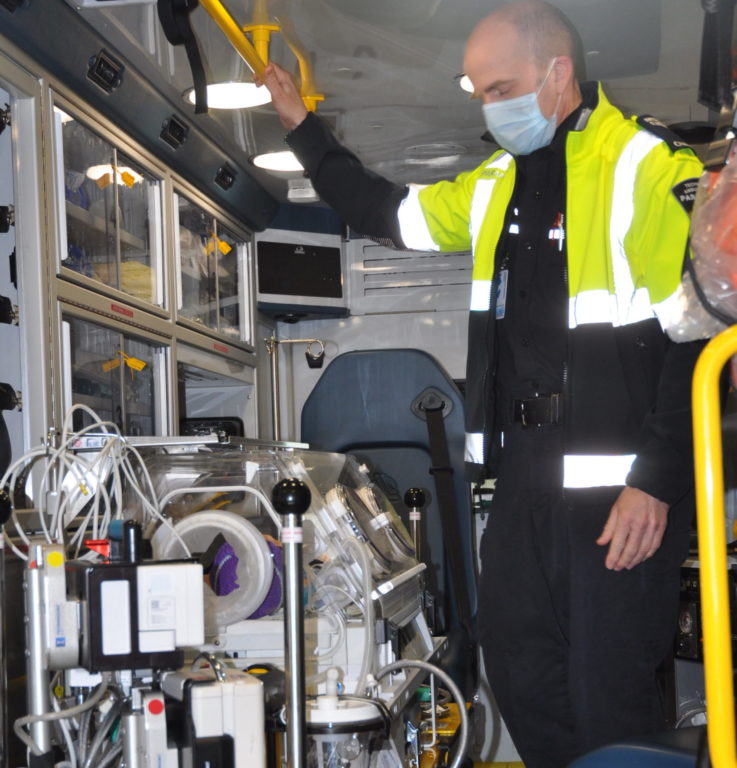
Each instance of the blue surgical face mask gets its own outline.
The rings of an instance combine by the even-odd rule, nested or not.
[[[482,106],[483,113],[487,128],[499,145],[504,149],[514,155],[526,155],[549,144],[554,136],[557,125],[556,115],[560,101],[560,94],[553,115],[547,119],[541,112],[538,100],[538,96],[549,76],[555,62],[554,58],[546,75],[537,91],[528,93],[515,98],[488,103]]]

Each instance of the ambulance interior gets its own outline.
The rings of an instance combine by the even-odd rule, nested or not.
[[[301,169],[266,170],[260,159],[285,152],[284,131],[269,101],[234,109],[220,107],[213,91],[207,112],[196,112],[191,44],[171,45],[161,24],[156,0],[0,0],[0,466],[5,549],[2,553],[0,766],[157,766],[335,768],[520,763],[472,644],[479,546],[494,486],[473,486],[463,480],[464,386],[472,255],[394,251],[350,229],[319,198]],[[294,72],[316,111],[368,167],[398,183],[429,183],[475,167],[497,147],[485,134],[479,103],[462,86],[463,43],[476,21],[502,3],[497,0],[203,0],[185,5],[207,83],[239,84],[259,101],[250,63],[223,30],[228,17],[249,50]],[[588,78],[601,80],[610,99],[627,113],[654,115],[707,158],[721,115],[716,79],[733,44],[730,0],[556,0],[584,38]],[[674,730],[707,724],[699,558],[696,554],[683,565],[681,612],[672,663],[664,673],[669,723]],[[730,397],[720,422],[725,452],[721,534],[732,544],[737,513],[733,406]],[[696,765],[697,753],[686,750],[641,765]],[[737,563],[730,555],[722,570],[731,595]],[[734,748],[734,741],[713,750],[714,766]]]

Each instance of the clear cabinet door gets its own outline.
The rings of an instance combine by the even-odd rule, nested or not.
[[[63,180],[63,200],[62,243],[61,266],[149,303],[160,306],[164,303],[161,285],[161,182],[131,158],[71,116],[56,108],[55,112],[60,186]]]
[[[239,244],[236,238],[223,228],[219,227],[216,253],[218,281],[218,301],[219,315],[218,320],[220,332],[235,339],[242,339],[241,318],[241,272],[239,260]]]
[[[208,328],[217,329],[216,257],[212,239],[215,225],[214,218],[186,199],[178,195],[179,266],[180,288],[179,316],[194,321]]]
[[[197,323],[208,329],[221,333],[235,340],[243,339],[242,317],[244,292],[241,271],[241,250],[244,246],[243,242],[230,232],[214,217],[184,197],[177,196],[179,243],[179,297],[178,316]]]
[[[83,404],[92,408],[102,420],[115,423],[124,435],[153,435],[157,433],[159,408],[163,404],[157,403],[155,393],[160,390],[158,384],[163,371],[161,367],[161,347],[119,331],[78,318],[65,318],[65,324],[68,329],[68,354],[71,373],[71,398],[73,404]],[[93,421],[89,415],[79,410],[75,415],[74,429],[79,430]]]

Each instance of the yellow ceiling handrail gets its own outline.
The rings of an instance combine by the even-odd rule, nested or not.
[[[296,43],[290,36],[283,34],[286,43],[296,58],[298,62],[300,73],[300,94],[305,105],[308,111],[315,111],[317,107],[317,103],[324,100],[325,96],[315,90],[312,75],[312,71],[308,60]]]
[[[269,51],[270,37],[272,32],[278,32],[281,27],[277,24],[269,21],[267,9],[267,0],[254,0],[253,10],[251,23],[242,27],[243,31],[251,34],[254,46],[262,61],[267,64],[269,60]]]
[[[200,0],[200,4],[218,26],[246,63],[258,77],[262,77],[265,65],[256,50],[230,14],[219,0]]]
[[[200,0],[200,4],[217,25],[256,76],[261,78],[265,67],[269,60],[269,45],[272,32],[283,32],[281,24],[269,21],[266,6],[266,0],[255,0],[252,23],[241,28],[223,5],[221,0]],[[300,71],[300,94],[308,111],[315,111],[318,102],[324,100],[325,96],[315,90],[309,61],[296,44],[285,34],[285,41],[297,59]],[[248,38],[246,32],[253,36],[253,44]]]
[[[716,768],[737,768],[737,745],[735,733],[734,695],[724,507],[723,457],[721,433],[721,413],[719,381],[724,365],[737,351],[737,326],[732,326],[712,339],[701,353],[694,370],[692,398],[697,516],[700,569],[700,582],[708,740],[712,764]]]

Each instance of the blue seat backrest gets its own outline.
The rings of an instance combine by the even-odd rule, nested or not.
[[[325,370],[303,407],[301,421],[301,439],[315,449],[351,453],[368,465],[374,478],[406,521],[406,510],[402,500],[407,487],[423,487],[429,500],[423,520],[424,538],[424,559],[428,565],[428,582],[441,604],[441,622],[453,623],[453,602],[445,559],[441,520],[435,497],[434,482],[429,470],[431,466],[427,422],[412,411],[412,403],[430,386],[439,391],[450,404],[450,410],[444,419],[453,477],[458,528],[462,545],[466,584],[471,606],[475,606],[475,560],[469,487],[464,478],[464,410],[462,394],[444,369],[431,355],[417,349],[390,349],[348,352],[335,358]]]

